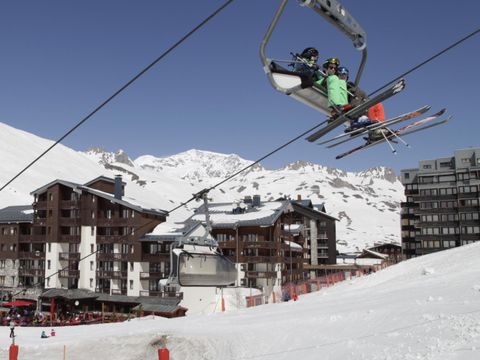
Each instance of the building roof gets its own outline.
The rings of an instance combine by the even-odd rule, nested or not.
[[[289,201],[284,200],[282,201],[274,201],[260,202],[260,206],[245,206],[228,203],[212,203],[208,205],[208,208],[213,229],[218,228],[245,226],[272,226],[290,204]],[[195,214],[187,220],[191,220],[205,222],[205,206],[203,205],[196,209]],[[235,209],[239,209],[239,211],[232,211]]]
[[[322,209],[325,210],[324,204],[316,205],[314,208],[313,206],[310,200],[302,200],[300,201],[292,201],[292,205],[294,210],[308,217],[311,217],[316,219],[320,219],[323,217],[325,217],[332,220],[338,221],[340,220],[336,218],[329,215],[322,211],[316,210],[318,209]]]
[[[144,235],[139,241],[174,241],[180,236],[186,237],[197,228],[204,225],[199,221],[194,221],[190,220],[182,223],[171,223],[165,222],[158,225],[154,228],[152,232]]]
[[[89,290],[83,289],[59,289],[53,288],[47,290],[41,294],[41,298],[56,298],[60,297],[69,300],[92,299],[97,298],[99,294],[97,294]]]
[[[31,223],[33,220],[33,209],[31,205],[23,205],[19,206],[12,206],[6,207],[0,210],[0,223],[21,223],[19,222],[27,223]]]
[[[122,199],[118,199],[112,194],[88,187],[89,186],[84,185],[63,180],[57,179],[35,190],[30,193],[32,195],[39,194],[45,192],[49,188],[57,184],[63,185],[71,188],[75,190],[76,189],[87,192],[106,199],[112,202],[135,210],[140,212],[166,216],[168,214],[167,211],[159,209],[147,208],[142,206],[141,201],[131,198],[123,196]],[[89,184],[100,179],[104,180],[109,178],[101,176],[87,183]]]
[[[115,179],[110,178],[103,175],[101,175],[94,179],[87,182],[88,183],[83,184],[88,187],[96,182],[101,181],[109,182],[110,183],[115,184]],[[122,185],[126,185],[127,184],[123,181],[122,180]]]

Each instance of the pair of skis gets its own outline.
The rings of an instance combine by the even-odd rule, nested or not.
[[[386,126],[378,127],[373,130],[367,130],[357,135],[367,135],[366,142],[363,144],[337,156],[336,159],[340,159],[350,155],[356,152],[379,144],[385,142],[389,145],[392,153],[396,154],[396,150],[392,146],[391,142],[396,143],[397,140],[403,143],[405,146],[410,147],[402,138],[404,136],[431,128],[445,123],[451,119],[451,116],[436,122],[429,124],[428,123],[436,119],[445,113],[446,109],[442,109],[442,110],[430,116],[396,130],[392,130]],[[376,131],[377,133],[377,138],[372,139],[371,134]],[[344,142],[342,141],[330,146],[330,148]],[[412,116],[407,119],[399,120],[398,122],[407,120],[416,116]],[[405,114],[404,117],[409,115]],[[414,114],[415,112],[409,113]]]

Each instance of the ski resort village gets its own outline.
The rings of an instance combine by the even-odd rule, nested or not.
[[[480,360],[480,125],[474,108],[478,100],[478,73],[472,68],[479,56],[478,2],[459,0],[455,3],[434,1],[398,2],[335,0],[268,0],[253,2],[226,0],[61,2],[29,0],[4,4],[1,14],[0,111],[0,357],[15,360],[41,359],[190,360],[298,359],[325,360]]]

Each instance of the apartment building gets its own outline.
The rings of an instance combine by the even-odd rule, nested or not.
[[[326,214],[322,204],[320,211],[314,207],[310,200],[293,200],[281,199],[274,201],[262,201],[259,195],[245,197],[242,203],[212,203],[207,206],[212,224],[212,232],[224,254],[237,264],[238,276],[237,286],[241,286],[262,288],[267,292],[275,286],[280,286],[286,283],[306,278],[310,275],[304,268],[304,264],[314,265],[323,264],[335,264],[336,260],[335,218]],[[201,206],[188,221],[205,221],[205,206]]]
[[[24,276],[30,276],[37,279],[43,278],[44,272],[44,263],[41,256],[44,255],[44,245],[35,244],[31,242],[31,227],[33,220],[33,209],[31,205],[25,205],[23,206],[10,206],[0,210],[0,285],[2,288],[11,288],[24,285]]]
[[[480,240],[480,197],[479,193],[480,177],[480,147],[455,151],[453,156],[429,160],[420,160],[418,168],[401,170],[401,181],[405,187],[406,201],[401,204],[402,247],[405,257],[409,258],[467,244]]]
[[[60,180],[56,180],[32,192],[34,199],[30,241],[20,241],[18,257],[20,263],[38,259],[39,269],[43,266],[43,272],[23,274],[20,279],[25,286],[34,285],[44,276],[44,288],[85,289],[105,294],[137,296],[143,291],[148,291],[148,282],[141,278],[140,273],[149,271],[152,261],[147,248],[143,247],[139,239],[166,219],[166,211],[143,207],[139,201],[132,199],[124,199],[124,183],[119,175],[114,179],[101,176],[85,184],[81,184]]]

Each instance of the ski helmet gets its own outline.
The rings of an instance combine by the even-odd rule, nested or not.
[[[305,58],[309,59],[313,57],[318,57],[319,55],[319,54],[318,50],[312,47],[307,47],[309,48],[304,49],[300,56],[303,58]]]
[[[328,65],[332,64],[337,66],[337,68],[340,64],[340,62],[338,58],[330,58],[326,60],[325,60],[323,64],[323,68],[328,68]]]
[[[338,66],[337,73],[339,75],[346,75],[348,79],[349,75],[349,71],[346,67],[340,66],[339,68]]]

